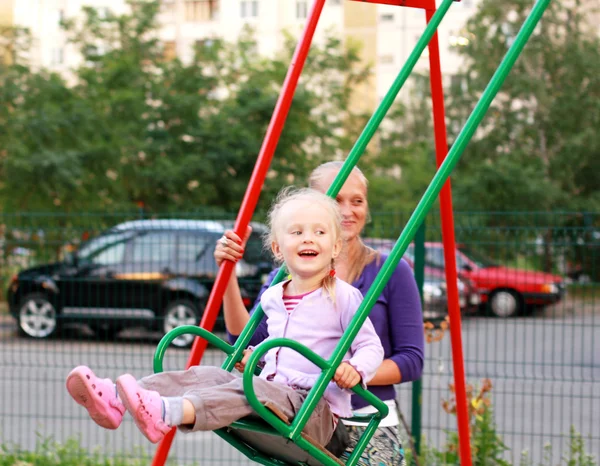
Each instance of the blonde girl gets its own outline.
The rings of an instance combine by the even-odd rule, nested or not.
[[[275,257],[287,266],[291,278],[265,291],[261,297],[269,338],[284,337],[299,341],[324,358],[328,359],[363,299],[361,293],[350,285],[332,276],[332,267],[342,248],[340,214],[336,202],[314,189],[286,190],[277,200],[270,213],[271,234],[267,240]],[[107,429],[116,429],[121,423],[126,410],[130,413],[141,432],[153,443],[160,441],[173,425],[184,431],[215,430],[254,413],[245,396],[241,376],[213,367],[197,366],[184,371],[165,372],[138,379],[129,374],[120,375],[114,384],[110,379],[100,379],[87,366],[79,366],[68,375],[66,383],[68,392],[76,402],[84,407],[94,422]],[[322,445],[326,445],[332,437],[338,417],[347,417],[352,413],[350,388],[359,383],[365,384],[373,377],[383,358],[383,349],[372,325],[367,321],[360,331],[305,428],[305,432]],[[319,368],[289,348],[274,348],[265,354],[265,366],[254,382],[255,391],[261,403],[269,403],[292,420],[320,374]],[[236,367],[243,371],[251,349]]]

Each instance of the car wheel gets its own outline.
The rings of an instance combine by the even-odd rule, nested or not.
[[[165,334],[177,327],[184,325],[197,325],[200,317],[198,307],[190,301],[186,300],[179,300],[173,302],[168,305],[164,313],[163,330]],[[185,334],[175,339],[172,344],[177,347],[186,347],[190,346],[196,336],[189,334]]]
[[[498,290],[493,292],[489,299],[489,307],[491,311],[496,317],[505,318],[513,317],[521,313],[522,307],[522,300],[520,296],[517,292],[510,290]]]
[[[18,317],[20,332],[30,337],[41,339],[49,337],[56,331],[58,326],[56,309],[44,293],[30,293],[21,300]]]

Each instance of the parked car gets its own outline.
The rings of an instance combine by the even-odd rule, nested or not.
[[[7,295],[10,310],[23,334],[35,338],[45,338],[54,334],[61,325],[67,323],[86,323],[94,330],[113,334],[126,327],[141,326],[165,332],[184,324],[197,324],[201,318],[218,270],[213,257],[216,240],[234,223],[222,221],[175,220],[139,220],[122,223],[86,242],[76,251],[67,255],[64,261],[30,268],[22,271],[12,278]],[[248,242],[243,259],[235,265],[245,305],[250,308],[262,285],[261,279],[273,266],[270,254],[263,251],[260,236],[267,226],[252,223],[253,233]],[[190,336],[183,336],[172,342],[177,346],[188,346],[194,338]]]
[[[480,253],[459,244],[456,253],[457,267],[461,280],[466,279],[471,281],[477,289],[482,304],[487,304],[491,312],[496,316],[505,318],[514,316],[524,312],[526,305],[545,305],[557,302],[564,296],[565,290],[564,281],[561,276],[541,272],[505,267],[494,262]],[[425,244],[426,250],[425,262],[427,267],[432,268],[444,269],[443,244],[438,242],[429,242]],[[407,252],[408,257],[414,255],[413,245],[409,245]]]
[[[423,295],[423,317],[429,319],[435,319],[444,318],[447,314],[447,290],[445,272],[435,267],[430,267],[426,265],[424,272]],[[459,278],[458,281],[459,303],[460,307],[463,312],[471,312],[477,309],[477,306],[480,302],[479,294],[477,290],[469,279]],[[381,239],[367,238],[364,243],[384,254],[389,255],[395,244],[395,240],[387,239]],[[402,258],[414,269],[414,256],[410,248]]]

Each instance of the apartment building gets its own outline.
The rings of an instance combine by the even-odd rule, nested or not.
[[[413,49],[426,27],[426,18],[424,10],[384,5],[379,5],[377,15],[377,64],[376,68],[377,90],[380,99],[384,96]],[[466,36],[462,30],[468,18],[475,13],[477,5],[480,0],[462,0],[453,4],[444,18],[438,29],[438,38],[440,46],[441,66],[443,76],[447,78],[459,70],[462,61],[460,56],[457,52],[460,47],[467,45],[472,38]],[[426,73],[429,68],[429,54],[426,48],[414,69]]]
[[[160,36],[165,45],[165,53],[179,56],[184,62],[192,57],[193,47],[197,42],[216,37],[234,41],[246,24],[256,29],[259,52],[268,56],[277,52],[283,45],[282,30],[300,35],[312,4],[312,0],[163,0],[159,20],[161,27]],[[346,39],[362,43],[362,59],[373,66],[373,80],[357,92],[356,105],[371,111],[385,94],[425,27],[425,14],[423,10],[385,5],[378,5],[347,0],[327,0],[315,36],[315,42],[321,41],[328,31],[337,34]],[[32,65],[45,67],[65,73],[79,64],[80,58],[68,43],[60,27],[60,20],[80,16],[83,5],[98,8],[101,14],[126,12],[127,6],[124,0],[0,0],[0,24],[27,27],[33,34],[34,42],[30,60]],[[462,0],[451,8],[439,30],[443,74],[450,74],[461,65],[455,48],[470,39],[460,36],[461,26],[475,10],[477,0]],[[426,70],[428,62],[425,52],[416,68]]]

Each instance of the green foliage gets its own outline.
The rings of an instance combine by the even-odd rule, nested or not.
[[[472,459],[473,464],[479,466],[506,466],[510,464],[503,457],[504,453],[509,449],[498,434],[493,412],[490,393],[492,389],[491,379],[484,379],[480,387],[476,389],[469,384],[466,388],[467,404],[469,420],[470,440]],[[439,451],[432,452],[441,464],[460,464],[458,432],[452,431],[447,434],[446,445]],[[454,386],[449,387],[454,396],[449,400],[443,400],[442,405],[444,411],[456,415],[456,401],[454,393]]]
[[[513,463],[503,458],[504,454],[510,450],[503,442],[501,438],[496,432],[496,427],[493,417],[491,406],[487,406],[471,425],[472,464],[479,466],[509,466]],[[447,465],[460,465],[458,436],[456,432],[449,432],[446,444],[441,450],[427,443],[424,437],[421,442],[421,450],[419,456],[415,462],[411,449],[406,449],[406,464],[422,466]],[[571,425],[567,454],[563,456],[560,464],[567,466],[594,466],[598,464],[595,457],[586,451],[585,444],[581,434]],[[557,464],[552,458],[552,445],[548,443],[544,446],[544,460],[538,466],[551,466]],[[522,451],[517,465],[522,466],[533,466],[533,462],[530,457],[528,451]]]
[[[24,451],[15,446],[6,446],[0,445],[0,466],[125,466],[139,466],[146,465],[152,460],[140,450],[124,456],[108,457],[97,450],[91,453],[80,445],[78,440],[71,438],[63,444],[54,441],[50,438],[39,438],[34,451]]]
[[[556,209],[593,210],[600,206],[599,177],[600,136],[597,131],[600,121],[600,40],[589,22],[591,3],[558,1],[551,3],[464,155],[455,176],[456,201],[459,208],[490,210]],[[484,0],[473,17],[468,21],[461,34],[469,39],[468,45],[458,50],[466,61],[461,73],[453,78],[448,111],[452,136],[455,137],[503,57],[532,6],[529,0],[510,0],[501,4],[492,0]]]
[[[364,156],[360,164],[369,180],[369,202],[372,211],[395,212],[408,212],[412,211],[428,186],[436,170],[435,149],[433,143],[433,128],[431,122],[430,100],[426,90],[429,85],[429,76],[417,75],[412,76],[413,94],[407,103],[400,101],[395,102],[380,129],[377,141],[377,150]]]
[[[163,45],[156,40],[158,1],[132,3],[132,14],[100,16],[94,8],[85,8],[82,21],[65,20],[64,25],[71,43],[84,59],[70,80],[43,70],[35,71],[16,63],[0,71],[0,148],[0,200],[6,210],[115,211],[140,206],[155,212],[188,209],[192,206],[211,206],[230,211],[239,208],[291,59],[291,39],[282,53],[270,60],[257,54],[253,31],[246,31],[235,44],[216,39],[200,43],[190,63],[166,59]],[[340,39],[330,38],[321,46],[312,47],[309,62],[300,82],[267,181],[263,198],[267,203],[284,184],[304,184],[307,173],[321,161],[329,159],[350,144],[341,128],[352,124],[356,117],[347,107],[354,86],[368,77],[368,70],[360,66],[358,50],[343,45]]]
[[[497,433],[494,419],[492,409],[488,408],[481,415],[476,417],[474,421],[471,425],[471,438],[472,460],[473,464],[479,466],[508,466],[511,464],[502,457],[505,451],[509,450]],[[444,464],[459,464],[459,441],[457,432],[448,432],[446,444],[442,450],[428,453],[437,459],[437,463]]]
[[[597,463],[594,456],[586,452],[585,446],[585,442],[581,434],[576,430],[574,426],[571,426],[569,436],[569,449],[566,457],[563,458],[567,466],[595,466]]]

